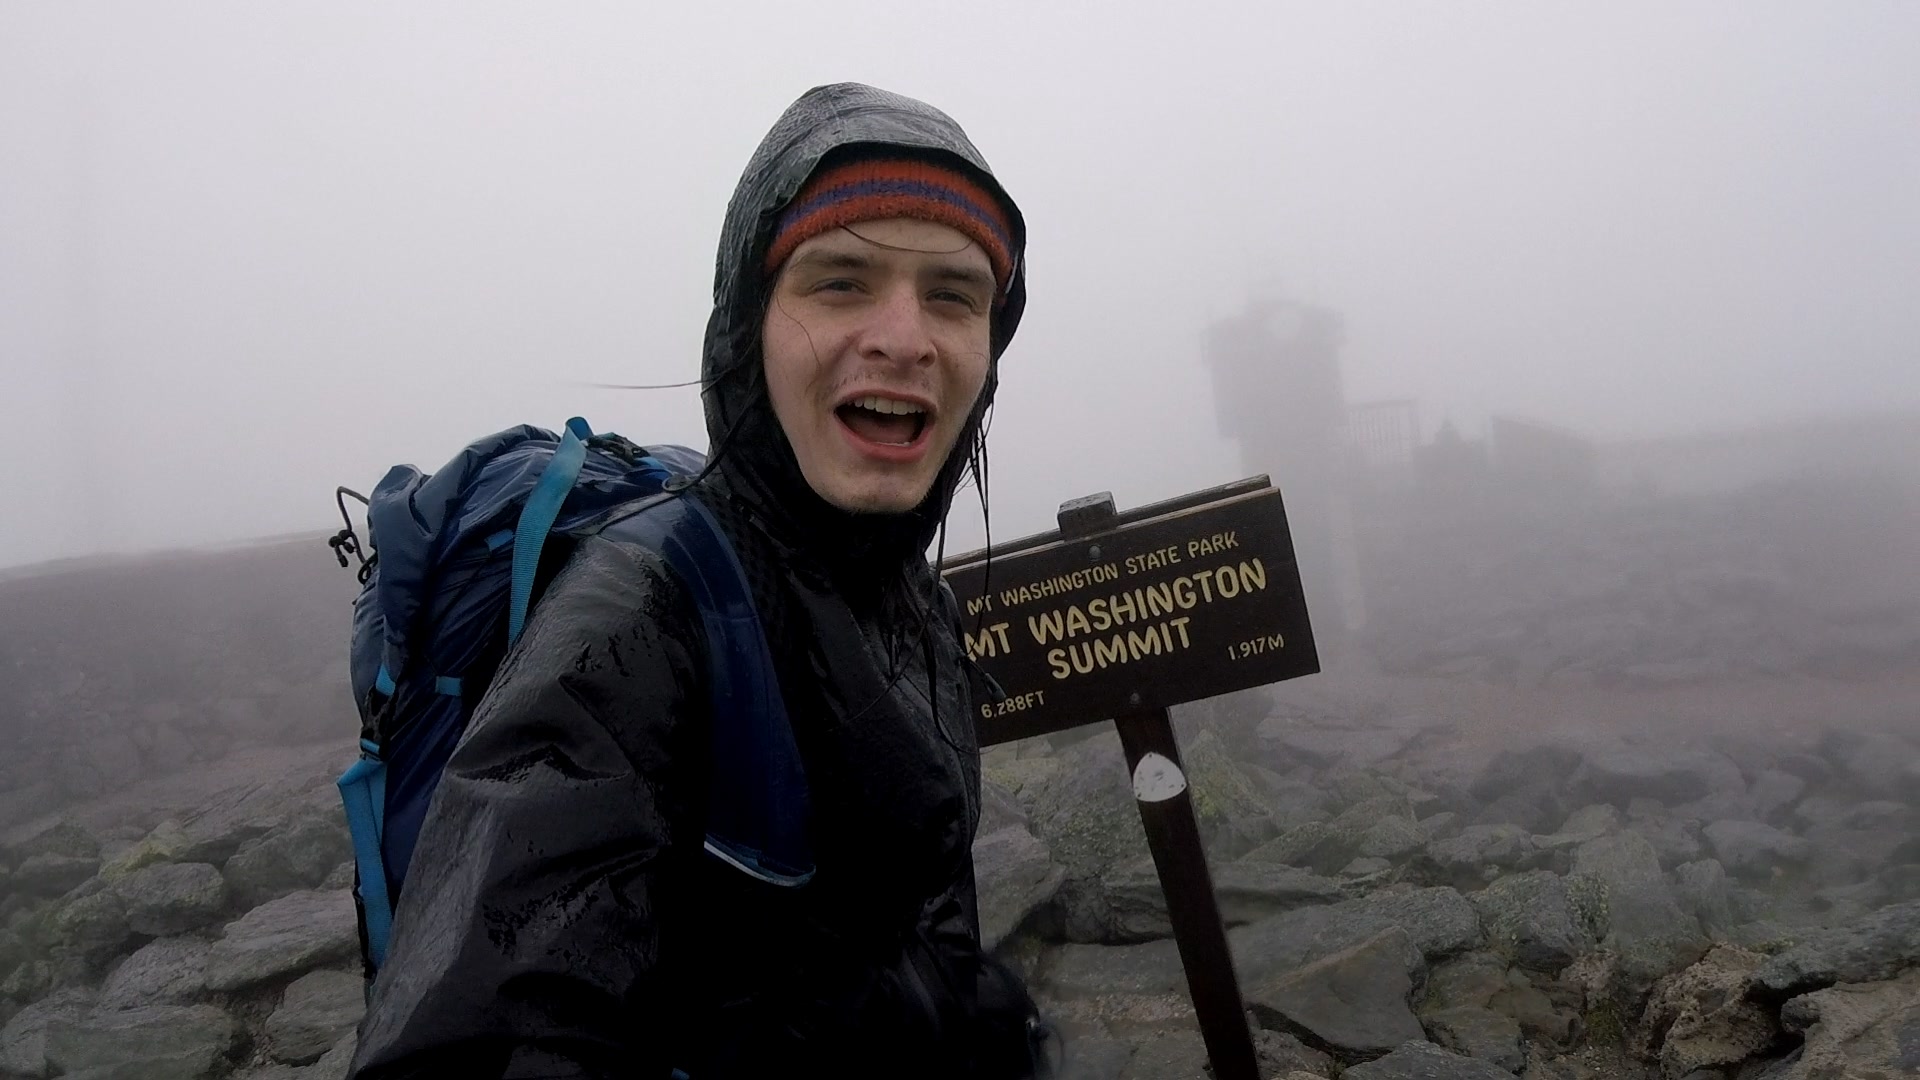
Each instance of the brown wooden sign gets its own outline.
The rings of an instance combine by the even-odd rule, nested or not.
[[[1089,518],[1085,536],[1073,529],[1073,504],[1061,511],[1063,530],[950,560],[943,572],[960,605],[968,651],[1008,692],[1005,701],[983,707],[978,726],[982,745],[1056,731],[1146,708],[1159,708],[1314,673],[1319,665],[1280,492],[1261,477],[1115,516],[1109,495]]]

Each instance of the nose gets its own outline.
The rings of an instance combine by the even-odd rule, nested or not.
[[[871,309],[872,316],[863,330],[860,352],[869,359],[899,364],[923,364],[932,362],[937,352],[929,324],[929,317],[920,301],[916,289],[908,282],[886,291]]]

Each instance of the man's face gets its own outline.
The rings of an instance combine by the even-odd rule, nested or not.
[[[831,505],[852,512],[895,513],[911,510],[924,500],[964,426],[988,373],[994,279],[986,252],[963,234],[942,224],[893,218],[830,231],[801,244],[779,269],[764,324],[763,350],[771,403],[810,487]]]

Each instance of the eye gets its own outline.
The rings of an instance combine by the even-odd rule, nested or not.
[[[934,291],[929,297],[930,301],[937,303],[957,305],[964,307],[968,312],[977,313],[980,309],[980,303],[971,295],[957,290],[947,289],[942,289]]]
[[[813,291],[818,292],[856,292],[860,287],[859,283],[851,279],[839,278],[824,280],[815,285]]]

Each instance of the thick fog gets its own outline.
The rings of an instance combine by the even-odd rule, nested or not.
[[[336,484],[367,491],[394,462],[436,468],[480,435],[579,416],[643,442],[706,445],[697,389],[606,389],[696,381],[722,214],[748,156],[782,110],[811,86],[855,79],[935,103],[966,127],[1026,214],[1031,302],[1005,361],[990,442],[993,540],[1048,530],[1062,501],[1109,489],[1122,509],[1266,472],[1284,495],[1285,539],[1270,494],[1088,538],[1089,568],[1037,571],[1078,544],[989,563],[1002,575],[966,594],[967,648],[1009,693],[978,706],[979,770],[979,818],[969,879],[983,946],[1023,980],[1080,1079],[1199,1077],[1225,1026],[1196,1013],[1194,932],[1222,928],[1264,1076],[1523,1076],[1530,1080],[1913,1075],[1920,1061],[1920,34],[1913,0],[1844,3],[910,3],[0,2],[0,1029],[0,1075],[347,1076],[365,1003],[355,861],[336,778],[377,735],[406,787],[418,783],[423,708],[403,689],[363,733],[347,650],[358,582],[325,551]],[[793,709],[811,781],[857,778],[856,735],[896,711]],[[900,785],[859,783],[823,798],[808,830],[884,813],[918,836]],[[604,804],[604,756],[546,717],[526,725],[528,771],[586,761]],[[536,956],[514,919],[596,926],[594,893],[567,887],[506,917],[503,950]],[[412,626],[401,680],[486,684],[495,652],[449,672]],[[986,539],[979,505],[962,492],[946,553]],[[562,879],[467,851],[482,876]],[[1198,834],[1207,871],[1148,842]],[[783,628],[837,642],[810,600]],[[848,891],[847,863],[822,862],[819,890]],[[1176,912],[1207,877],[1218,910]],[[890,737],[888,768],[930,776]],[[668,1046],[641,1016],[617,1037]],[[644,894],[662,861],[619,869]],[[1143,737],[1167,704],[1175,740]]]
[[[1290,5],[751,5],[506,5],[502,4],[10,4],[0,11],[0,414],[11,465],[0,473],[0,564],[326,528],[333,484],[368,487],[392,461],[435,466],[470,437],[521,421],[555,426],[572,413],[645,440],[705,444],[693,389],[615,393],[585,382],[667,383],[695,378],[720,217],[745,158],[781,108],[811,84],[862,80],[935,102],[964,123],[1022,205],[1031,227],[1031,308],[1009,354],[993,437],[995,533],[1042,529],[1062,498],[1112,488],[1124,505],[1236,477],[1242,462],[1218,433],[1201,353],[1207,325],[1269,295],[1325,306],[1342,317],[1347,399],[1413,398],[1428,432],[1445,420],[1474,436],[1494,413],[1520,414],[1602,440],[1737,428],[1762,421],[1920,408],[1920,79],[1920,11],[1904,4]],[[979,538],[975,509],[956,516],[958,543]]]

